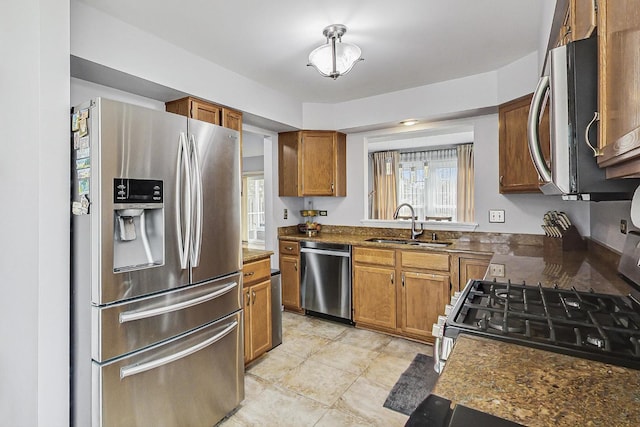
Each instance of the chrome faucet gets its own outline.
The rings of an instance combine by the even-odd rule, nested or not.
[[[394,220],[398,218],[398,215],[401,208],[406,206],[410,209],[411,215],[411,239],[415,241],[415,238],[423,233],[423,231],[422,226],[420,230],[416,230],[415,225],[415,213],[414,209],[410,204],[406,203],[403,203],[398,206],[397,207],[393,216]]]

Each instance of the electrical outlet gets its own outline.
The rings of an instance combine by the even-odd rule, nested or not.
[[[327,216],[327,211],[325,210],[320,210],[319,212],[319,216]]]
[[[288,209],[285,208],[284,210],[283,219],[286,219],[284,220],[288,219]]]
[[[492,223],[504,223],[505,221],[505,211],[503,210],[489,210],[489,222]]]
[[[627,221],[623,219],[621,219],[620,222],[620,232],[624,234],[627,234]]]
[[[505,265],[503,264],[495,264],[491,263],[489,266],[489,275],[495,277],[505,277]]]

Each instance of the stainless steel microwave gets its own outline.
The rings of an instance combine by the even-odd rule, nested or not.
[[[598,49],[597,36],[575,41],[549,51],[544,74],[539,81],[531,103],[528,121],[528,144],[532,160],[543,182],[540,188],[543,193],[549,195],[562,195],[565,200],[627,200],[632,198],[633,192],[640,183],[640,179],[606,179],[605,170],[598,167],[596,158],[597,134]],[[547,105],[550,110],[550,161],[548,165],[544,158],[540,143],[540,119]]]

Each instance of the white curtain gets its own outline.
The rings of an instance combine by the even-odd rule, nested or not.
[[[464,144],[457,147],[458,172],[457,185],[457,222],[473,222],[475,217],[474,206],[474,165],[473,144]]]
[[[398,203],[408,203],[412,205],[419,220],[432,219],[440,219],[455,220],[457,216],[457,150],[453,148],[428,151],[401,153],[400,158],[398,185]],[[403,215],[409,215],[408,210],[399,214]]]

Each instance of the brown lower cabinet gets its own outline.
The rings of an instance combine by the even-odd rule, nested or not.
[[[449,301],[449,275],[444,273],[403,271],[401,281],[402,305],[400,327],[403,334],[427,340],[433,340],[431,333],[433,324],[437,322],[438,315],[444,314],[444,307]]]
[[[300,313],[304,312],[301,305],[300,282],[300,274],[299,267],[300,263],[299,250],[299,242],[293,241],[281,240],[279,244],[280,265],[282,292],[282,301],[283,305],[286,310]]]
[[[448,301],[450,287],[449,264],[449,254],[421,251],[411,251],[388,249],[376,249],[361,247],[352,247],[353,275],[353,294],[354,322],[358,326],[377,330],[429,342],[434,340],[431,334],[432,325],[437,321],[437,316],[444,313],[444,308]]]
[[[271,300],[270,261],[268,257],[267,259],[246,263],[243,268],[244,326],[244,358],[245,364],[250,362],[272,348]]]
[[[395,268],[355,264],[353,267],[353,296],[354,320],[358,325],[365,324],[373,327],[377,327],[392,330],[396,330],[396,297],[397,293],[395,285]]]
[[[482,279],[485,277],[492,255],[488,254],[484,255],[480,254],[456,254],[451,256],[451,267],[452,287],[451,292],[461,291],[469,280],[474,279]]]

